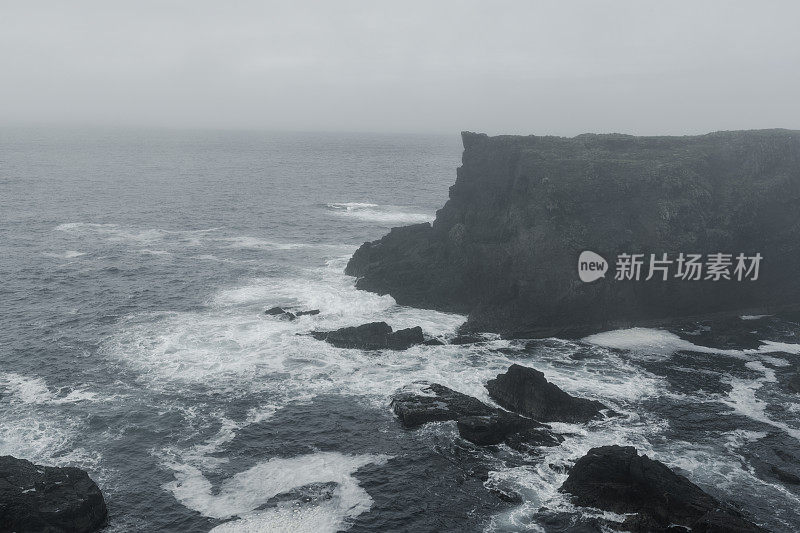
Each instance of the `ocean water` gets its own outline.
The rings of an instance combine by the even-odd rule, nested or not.
[[[771,464],[790,470],[800,464],[800,397],[787,391],[782,382],[800,359],[800,326],[793,320],[773,316],[745,317],[731,327],[759,339],[756,345],[709,347],[691,337],[703,332],[644,329],[604,332],[579,341],[490,339],[479,345],[418,346],[399,353],[336,349],[301,333],[383,320],[396,328],[420,325],[429,335],[452,336],[466,317],[395,305],[393,298],[357,291],[342,269],[360,243],[380,237],[391,227],[432,220],[454,180],[461,150],[459,136],[444,136],[39,129],[0,129],[0,453],[55,465],[84,467],[103,489],[110,510],[108,532],[151,531],[355,531],[564,531],[591,523],[601,513],[573,507],[557,489],[567,476],[564,468],[595,445],[630,444],[675,468],[712,494],[740,506],[748,516],[776,532],[800,529],[800,490],[773,477]],[[483,383],[515,362],[536,367],[564,390],[607,403],[624,416],[585,425],[554,424],[567,440],[536,455],[523,455],[502,447],[480,448],[460,439],[453,423],[432,424],[415,431],[402,430],[388,407],[392,392],[419,379],[434,381],[490,402]],[[321,312],[290,322],[262,314],[275,305]],[[519,493],[524,503],[511,503],[497,497],[497,490]]]

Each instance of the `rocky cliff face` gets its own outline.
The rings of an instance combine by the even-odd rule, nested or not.
[[[468,328],[521,336],[576,335],[603,328],[656,322],[671,318],[718,313],[767,312],[800,305],[800,131],[758,130],[680,137],[643,137],[587,134],[571,138],[528,136],[496,136],[463,132],[463,161],[446,205],[437,212],[435,223],[396,228],[380,240],[364,244],[350,260],[345,272],[358,277],[357,288],[392,295],[400,304],[469,313]],[[587,249],[597,253],[608,261],[607,275],[589,284],[578,278],[578,256]],[[614,279],[619,254],[643,254],[640,279]],[[680,254],[700,254],[705,267],[699,280],[680,279],[676,260]],[[731,279],[707,280],[709,253],[733,254],[727,271]],[[761,253],[758,279],[736,280],[736,256],[741,253],[749,258]],[[666,252],[669,261],[666,281],[660,269],[647,281],[651,253],[661,260]]]

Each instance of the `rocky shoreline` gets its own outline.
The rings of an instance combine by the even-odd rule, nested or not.
[[[528,366],[513,363],[508,369],[485,383],[488,395],[498,405],[492,405],[438,383],[423,381],[410,383],[393,393],[390,406],[399,423],[408,430],[416,430],[429,423],[454,422],[459,437],[471,444],[500,454],[504,447],[536,460],[543,448],[560,446],[568,435],[559,433],[551,424],[556,422],[585,425],[620,415],[600,401],[573,396],[548,381],[542,372]],[[605,528],[630,532],[761,533],[767,531],[749,520],[739,509],[710,495],[689,480],[658,461],[639,454],[635,448],[611,444],[591,449],[571,465],[548,465],[555,470],[569,475],[558,490],[568,495],[573,504],[616,514],[593,519],[595,525],[588,530],[599,531]],[[387,324],[380,322],[328,332],[311,332],[314,337],[342,348],[369,349],[404,349],[425,343],[425,336],[419,327],[395,332]],[[746,339],[713,332],[709,328],[702,340],[707,344],[721,347],[746,344]],[[486,485],[487,489],[505,502],[519,504],[524,498],[509,488]],[[391,346],[392,335],[413,330],[418,341],[407,346]],[[781,480],[788,485],[795,482],[794,475],[787,472]],[[486,482],[489,478],[477,471],[478,476]]]

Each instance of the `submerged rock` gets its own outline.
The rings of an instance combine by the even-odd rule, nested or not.
[[[397,392],[394,396],[390,406],[405,428],[415,428],[429,422],[448,421],[456,421],[460,436],[473,443],[482,446],[504,443],[521,451],[530,452],[537,446],[556,446],[563,440],[551,432],[548,427],[536,421],[488,405],[477,399],[436,383],[418,382]]]
[[[558,422],[581,423],[601,416],[600,410],[608,409],[605,405],[597,401],[574,397],[547,381],[543,373],[532,368],[514,364],[506,372],[489,381],[486,386],[491,398],[503,407],[542,422]]]
[[[686,478],[675,473],[663,463],[651,459],[644,455],[640,456],[633,447],[614,446],[595,447],[575,463],[560,490],[570,494],[574,503],[581,506],[592,507],[621,514],[632,513],[637,515],[627,517],[623,526],[627,530],[638,532],[676,531],[682,525],[694,532],[720,533],[727,532],[763,532],[763,529],[748,521],[737,511],[709,495]]]
[[[795,199],[800,195],[800,132],[785,130],[714,132],[700,136],[648,137],[585,134],[570,138],[547,136],[494,136],[463,132],[463,162],[447,201],[433,222],[393,229],[381,239],[361,245],[349,262],[344,272],[357,278],[357,288],[393,296],[398,304],[469,314],[466,330],[496,332],[519,338],[586,335],[603,329],[660,323],[664,320],[715,313],[756,314],[800,306],[800,230]],[[733,254],[729,279],[706,280],[688,281],[678,278],[675,262],[679,253],[716,254]],[[589,249],[606,260],[609,272],[592,283],[583,283],[578,276],[578,257]],[[733,271],[739,253],[751,257],[760,252],[763,259],[758,281],[737,281]],[[644,254],[640,280],[614,279],[618,254]],[[673,263],[667,278],[646,280],[651,252],[658,260],[664,252]]]
[[[483,342],[486,340],[484,338],[478,335],[458,335],[450,340],[450,344],[456,345],[471,344]]]
[[[276,316],[280,318],[284,318],[289,320],[293,320],[297,317],[295,314],[280,307],[274,307],[265,311],[264,314],[271,316]]]
[[[19,532],[80,533],[97,531],[106,523],[107,510],[102,493],[85,471],[70,467],[54,467],[35,465],[29,461],[3,455],[0,459],[0,530]]]
[[[346,348],[370,350],[386,349],[403,350],[415,345],[424,343],[425,341],[422,330],[419,326],[400,330],[393,332],[392,328],[385,322],[374,322],[353,327],[347,327],[327,332],[315,331],[311,333],[314,338],[325,341],[339,348]]]
[[[320,310],[316,309],[312,310],[299,311],[294,314],[297,316],[312,316],[320,314]]]

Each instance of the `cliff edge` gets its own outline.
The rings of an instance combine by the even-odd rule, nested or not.
[[[379,240],[362,245],[347,264],[346,273],[358,277],[357,288],[393,296],[400,304],[469,314],[467,329],[499,332],[511,336],[582,335],[599,329],[657,322],[667,319],[720,313],[771,312],[800,305],[800,131],[756,130],[678,137],[642,137],[614,134],[586,134],[571,138],[544,136],[492,136],[462,132],[464,153],[449,199],[433,223],[396,228]],[[608,261],[606,275],[589,283],[578,277],[578,257],[588,249]],[[681,277],[680,255],[699,254],[700,279]],[[618,262],[627,254],[644,260],[637,278],[630,269],[619,278]],[[723,254],[728,279],[711,274],[713,254]],[[748,258],[749,272],[735,270],[739,253]],[[664,260],[668,260],[648,278],[651,259]],[[757,275],[752,268],[755,256],[760,255]]]

